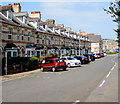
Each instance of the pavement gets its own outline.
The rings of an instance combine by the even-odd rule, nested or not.
[[[18,73],[9,75],[0,76],[0,79],[1,81],[5,81],[14,80],[14,79],[24,77],[29,75],[32,74],[39,72],[40,72],[40,69],[35,69],[37,70],[33,70],[31,71]]]

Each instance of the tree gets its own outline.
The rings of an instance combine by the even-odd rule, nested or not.
[[[107,9],[105,9],[103,10],[107,12],[105,13],[112,15],[110,16],[115,19],[112,20],[117,23],[118,23],[118,29],[114,30],[117,32],[118,36],[117,35],[119,47],[120,45],[120,1],[119,0],[111,3],[110,4],[108,11]]]

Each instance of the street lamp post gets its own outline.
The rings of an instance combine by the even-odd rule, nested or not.
[[[80,55],[80,35],[79,37],[79,57]]]
[[[7,76],[7,49],[5,52],[5,60],[6,58],[5,63],[5,73]]]
[[[81,53],[80,48],[80,42],[81,34],[81,30],[79,30],[79,57]]]

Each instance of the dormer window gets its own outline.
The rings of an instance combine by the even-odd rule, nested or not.
[[[12,20],[12,12],[11,11],[7,11],[7,18],[11,20]]]
[[[45,25],[43,25],[44,30],[45,29]]]
[[[25,17],[23,17],[23,23],[26,24],[27,24],[27,18]]]
[[[38,22],[36,20],[35,24],[35,28],[38,28]]]

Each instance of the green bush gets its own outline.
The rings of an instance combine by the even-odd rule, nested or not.
[[[35,61],[35,60],[39,61],[39,58],[35,57],[30,57],[30,61]]]
[[[72,54],[71,56],[76,56],[76,54]]]
[[[117,52],[109,52],[106,54],[117,54]]]
[[[35,57],[30,57],[29,60],[29,65],[28,69],[31,70],[37,69],[39,66],[39,58]]]

